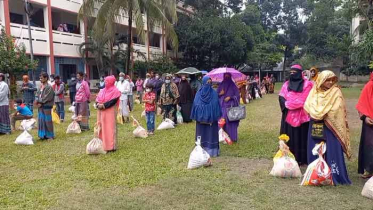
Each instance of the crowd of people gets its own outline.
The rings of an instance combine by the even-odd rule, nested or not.
[[[215,85],[209,76],[192,76],[185,74],[177,75],[167,74],[163,76],[152,71],[147,73],[145,79],[139,78],[134,81],[127,75],[120,73],[118,80],[113,76],[101,77],[98,86],[100,90],[95,100],[94,106],[97,110],[97,120],[96,124],[99,128],[99,137],[102,141],[104,150],[108,152],[117,150],[117,118],[119,113],[124,123],[129,122],[130,113],[137,102],[144,107],[148,135],[154,135],[155,129],[155,119],[157,114],[178,124],[177,111],[181,112],[184,123],[196,122],[196,139],[201,137],[201,145],[213,158],[220,154],[219,142],[218,121],[223,118],[226,122],[223,128],[233,142],[238,142],[238,129],[240,121],[230,121],[227,113],[229,108],[240,106],[240,101],[245,104],[266,94],[273,94],[276,82],[274,75],[264,77],[261,82],[259,76],[248,77],[247,81],[235,82],[230,73],[225,73],[223,81]],[[282,116],[280,132],[289,136],[288,146],[300,165],[307,165],[317,158],[311,152],[315,145],[322,141],[327,141],[326,161],[332,170],[334,185],[351,184],[347,171],[344,156],[351,157],[350,144],[350,137],[346,114],[346,107],[343,95],[338,83],[338,78],[333,72],[327,70],[320,72],[315,68],[303,71],[302,66],[298,65],[292,65],[288,79],[283,85],[279,94],[279,99]],[[7,134],[14,130],[16,121],[33,118],[33,105],[36,104],[38,111],[38,135],[40,139],[51,140],[56,137],[51,116],[54,105],[62,122],[65,118],[65,85],[58,76],[41,73],[40,78],[41,85],[38,89],[30,82],[28,76],[23,76],[23,83],[21,87],[23,98],[16,100],[16,112],[9,116],[9,88],[5,82],[5,76],[0,73],[0,133]],[[363,174],[363,178],[370,178],[373,174],[373,73],[370,80],[363,90],[357,108],[363,123],[359,155],[359,173]],[[79,124],[82,131],[89,131],[90,101],[91,95],[89,83],[85,78],[84,73],[79,72],[76,78],[74,74],[68,84],[70,101],[75,107],[75,119]]]

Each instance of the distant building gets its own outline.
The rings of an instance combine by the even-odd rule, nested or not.
[[[31,25],[33,44],[35,59],[39,60],[39,65],[35,75],[37,75],[44,69],[50,74],[60,75],[64,81],[68,80],[72,74],[78,71],[84,71],[90,79],[99,79],[96,63],[86,64],[79,53],[79,46],[84,42],[88,40],[87,34],[92,27],[93,21],[78,21],[78,13],[83,0],[30,0],[33,7],[33,14],[31,17]],[[29,40],[27,23],[23,0],[0,0],[0,28],[5,28],[6,33],[10,34],[14,37],[17,44],[24,44],[27,53],[29,53]],[[178,53],[173,52],[169,45],[167,45],[164,31],[160,27],[156,27],[153,32],[149,32],[146,36],[145,44],[139,40],[134,32],[134,49],[140,51],[147,59],[151,59],[158,55],[167,55],[171,57],[177,57]],[[124,13],[118,19],[116,26],[117,30],[117,34],[127,34],[128,28],[128,20]],[[182,7],[182,4],[178,4],[178,13],[192,13],[191,9]],[[142,58],[134,54],[134,59],[142,59]],[[136,25],[134,25],[132,30],[136,31]]]

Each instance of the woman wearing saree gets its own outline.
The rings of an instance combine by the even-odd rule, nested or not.
[[[292,65],[290,72],[290,76],[289,80],[285,82],[283,86],[279,95],[279,100],[282,113],[281,127],[280,134],[287,134],[290,138],[287,144],[294,155],[297,161],[300,165],[304,165],[308,163],[307,160],[307,140],[309,127],[309,123],[310,119],[306,112],[304,111],[303,107],[306,100],[313,86],[313,84],[304,78],[302,72],[302,67],[299,65]]]
[[[208,152],[211,157],[215,157],[219,155],[220,152],[219,147],[218,124],[218,121],[221,116],[221,111],[218,94],[212,87],[212,81],[209,76],[204,76],[202,82],[203,83],[201,88],[196,94],[193,105],[191,113],[191,118],[196,121],[196,139],[201,136],[201,146]]]
[[[240,95],[239,90],[236,85],[233,81],[231,75],[232,74],[226,73],[224,75],[224,79],[217,89],[217,91],[219,95],[219,99],[222,112],[222,117],[225,119],[226,123],[224,127],[224,129],[228,134],[230,137],[232,141],[237,142],[238,138],[238,131],[239,121],[229,121],[228,116],[228,108],[239,106],[240,100]]]
[[[370,77],[370,81],[366,85],[362,91],[360,98],[356,107],[360,115],[360,119],[363,121],[361,136],[359,152],[358,169],[358,174],[362,174],[362,178],[366,179],[373,176],[373,71]]]
[[[82,131],[86,131],[89,130],[89,108],[90,92],[90,88],[88,82],[84,80],[84,76],[85,76],[83,72],[79,72],[77,75],[78,83],[77,81],[76,87],[77,93],[76,91],[75,101],[76,107],[75,114],[78,118],[78,122]]]
[[[54,104],[54,98],[55,94],[52,87],[48,82],[48,74],[46,73],[41,73],[40,78],[41,86],[37,94],[37,98],[38,114],[38,135],[40,139],[45,140],[43,139],[51,140],[55,137],[54,130],[51,113],[52,113],[52,108]]]
[[[193,92],[191,87],[185,75],[182,75],[181,80],[178,87],[179,92],[180,96],[179,105],[181,108],[181,113],[183,118],[183,122],[188,123],[192,121],[190,117],[192,105],[193,103]]]
[[[117,89],[115,85],[116,79],[114,76],[109,76],[105,78],[105,88],[100,91],[96,99],[96,104],[98,109],[97,118],[97,123],[101,129],[100,128],[99,137],[103,142],[103,149],[106,151],[115,151],[116,149],[117,130],[116,119],[116,114],[118,102],[121,96],[121,92]]]
[[[343,153],[344,152],[349,159],[351,157],[350,148],[350,142],[349,129],[346,118],[347,116],[345,102],[342,92],[337,85],[338,79],[332,71],[326,70],[319,74],[315,84],[310,93],[304,106],[305,110],[311,116],[310,129],[308,137],[308,161],[310,163],[319,157],[312,155],[312,150],[314,146],[322,141],[326,142],[326,148],[325,159],[331,169],[333,181],[334,185],[352,184],[348,176]],[[313,130],[311,128],[319,128]]]

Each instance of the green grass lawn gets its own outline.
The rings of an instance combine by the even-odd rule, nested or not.
[[[366,199],[360,195],[364,182],[357,173],[357,161],[358,143],[360,136],[361,123],[354,108],[361,88],[343,89],[347,99],[352,139],[353,158],[347,163],[353,186],[323,187],[299,187],[300,179],[288,179],[274,178],[268,174],[272,166],[272,158],[277,148],[280,123],[280,112],[277,95],[267,95],[263,98],[247,105],[247,119],[241,122],[239,130],[239,143],[232,146],[222,145],[221,156],[213,159],[213,167],[191,170],[186,169],[190,153],[194,147],[195,124],[181,125],[173,130],[160,131],[146,139],[134,139],[132,133],[134,128],[129,124],[118,126],[118,152],[97,156],[85,155],[85,147],[93,136],[93,131],[77,134],[64,134],[70,121],[55,126],[57,138],[50,142],[36,141],[35,146],[18,146],[13,143],[20,131],[8,136],[0,136],[0,209],[285,209],[373,209],[373,201]],[[137,105],[134,116],[140,119],[141,107]],[[92,111],[90,124],[94,125],[96,112]],[[31,132],[36,137],[36,129]],[[145,127],[144,118],[140,120]],[[68,113],[67,120],[72,116]]]

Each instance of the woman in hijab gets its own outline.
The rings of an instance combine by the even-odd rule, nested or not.
[[[312,67],[310,70],[311,74],[311,76],[309,80],[316,82],[314,81],[316,81],[318,77],[319,71],[316,67]]]
[[[209,76],[204,76],[202,81],[203,83],[201,88],[196,94],[193,105],[191,113],[191,118],[196,121],[196,139],[201,136],[201,144],[204,149],[208,152],[211,157],[215,157],[219,155],[220,151],[219,150],[218,122],[218,121],[221,116],[221,109],[217,92],[212,88],[212,81]]]
[[[311,82],[303,78],[302,67],[299,65],[292,65],[290,72],[290,77],[288,81],[286,81],[282,87],[279,97],[280,106],[282,113],[281,127],[280,134],[287,134],[290,138],[288,145],[291,151],[294,155],[298,163],[301,165],[307,164],[307,139],[309,127],[309,123],[310,119],[306,112],[304,111],[303,107],[306,100],[313,86]]]
[[[176,125],[177,121],[176,114],[178,101],[180,97],[179,93],[178,88],[175,83],[174,84],[171,80],[172,76],[173,75],[167,74],[165,78],[165,82],[162,86],[161,90],[160,99],[159,103],[160,103],[162,107],[162,111],[164,115],[163,118],[165,119],[167,118],[173,120]]]
[[[222,117],[225,119],[226,123],[224,127],[224,129],[228,134],[232,140],[232,141],[237,142],[238,138],[238,131],[239,121],[229,121],[228,116],[228,108],[233,107],[239,106],[240,101],[240,95],[239,90],[235,83],[233,81],[231,77],[231,74],[227,73],[224,74],[224,79],[217,89],[219,96],[220,105],[222,110]]]
[[[101,129],[100,128],[99,137],[103,142],[103,147],[105,151],[115,151],[116,149],[117,128],[116,121],[116,113],[119,99],[122,95],[120,91],[115,87],[116,78],[113,76],[109,76],[105,78],[105,88],[101,89],[96,99],[96,104],[98,109],[97,118],[97,123]]]
[[[312,150],[316,144],[322,141],[326,141],[326,152],[325,157],[326,161],[331,168],[333,181],[334,185],[351,184],[351,182],[348,175],[343,153],[344,152],[349,159],[351,157],[350,148],[350,141],[349,130],[346,117],[347,113],[346,112],[345,100],[340,89],[337,85],[338,79],[332,71],[326,70],[319,74],[315,84],[310,93],[304,106],[305,110],[311,116],[310,128],[311,130],[308,137],[308,161],[310,163],[319,157],[312,155]]]
[[[187,123],[193,121],[190,119],[190,115],[193,101],[193,92],[191,87],[188,81],[187,80],[186,75],[182,75],[181,78],[178,88],[180,96],[179,105],[181,108],[181,112],[183,119],[183,121]]]
[[[360,146],[359,150],[358,173],[362,174],[362,178],[366,179],[373,176],[373,71],[370,77],[370,81],[366,85],[361,93],[359,101],[356,107],[360,115],[360,119],[361,119],[363,123],[361,135]]]
[[[1,73],[0,74],[0,134],[10,134],[11,132],[11,126],[9,114],[9,88],[6,82],[5,81],[5,75]]]

